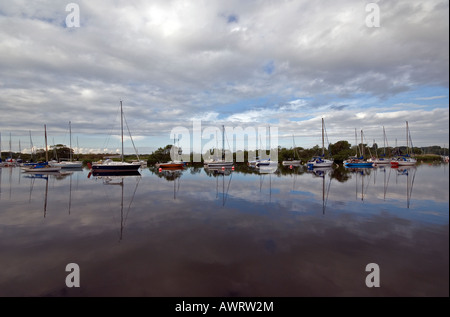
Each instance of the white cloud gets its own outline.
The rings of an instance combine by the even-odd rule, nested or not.
[[[4,75],[0,80],[0,129],[14,132],[15,136],[24,135],[30,130],[37,135],[46,122],[56,136],[66,132],[66,122],[70,120],[82,135],[103,135],[115,122],[118,100],[124,100],[127,120],[137,134],[148,137],[167,134],[174,126],[185,124],[188,118],[199,118],[206,121],[216,121],[222,118],[237,123],[264,123],[275,120],[290,132],[297,124],[290,119],[294,117],[305,119],[322,116],[325,111],[340,110],[340,130],[355,124],[342,116],[348,108],[365,115],[369,99],[383,109],[390,105],[383,104],[387,98],[409,91],[420,91],[413,100],[446,101],[448,93],[431,95],[424,87],[436,87],[448,90],[448,1],[411,1],[379,2],[381,13],[381,28],[368,28],[365,24],[365,4],[348,0],[328,1],[217,1],[114,1],[79,1],[81,26],[77,28],[65,28],[65,4],[49,0],[32,3],[16,0],[0,4],[0,70]],[[409,111],[412,99],[396,103],[397,110]],[[333,98],[345,98],[345,105],[333,104]],[[448,132],[448,120],[438,130]],[[267,99],[256,104],[245,101]],[[369,109],[370,115],[378,113]],[[364,125],[366,117],[358,125]]]

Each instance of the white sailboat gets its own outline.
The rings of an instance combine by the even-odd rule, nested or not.
[[[49,165],[48,164],[48,153],[47,134],[46,125],[44,125],[45,137],[45,148],[46,160],[44,164],[36,164],[32,166],[28,167],[22,167],[23,172],[36,173],[49,173],[60,172],[61,168],[62,167],[58,166],[53,167]]]
[[[217,158],[213,158],[212,160],[204,162],[206,167],[209,168],[222,168],[222,167],[226,168],[230,168],[234,165],[233,161],[226,161],[225,158],[225,129],[223,125],[222,127],[222,151],[221,158],[219,159]]]
[[[282,161],[282,165],[285,166],[297,166],[301,165],[301,160],[297,159],[296,161],[295,157],[296,153],[298,158],[298,152],[297,154],[295,142],[294,135],[292,136],[293,140],[293,144],[294,158],[291,160]]]
[[[307,163],[307,167],[309,168],[326,167],[330,167],[333,165],[334,161],[331,159],[327,159],[325,158],[324,145],[324,120],[322,117],[322,155],[320,156],[315,156],[310,159]]]
[[[141,166],[141,162],[137,162],[129,163],[124,161],[124,155],[123,132],[123,112],[122,101],[120,101],[121,125],[121,162],[112,161],[111,159],[107,159],[104,161],[88,164],[94,174],[111,173],[116,174],[114,173],[119,173],[138,172],[138,170]]]
[[[410,147],[410,140],[411,138],[409,128],[408,121],[406,121],[406,143],[407,141],[406,153],[405,155],[401,155],[396,157],[391,160],[391,165],[392,167],[403,166],[412,166],[416,164],[417,160],[411,156],[413,155],[412,150]]]
[[[264,159],[256,161],[255,165],[253,165],[257,168],[259,168],[260,172],[268,173],[272,173],[276,171],[278,168],[278,161],[272,161],[269,156],[269,158],[268,159]],[[271,151],[271,140],[270,125],[269,128],[269,151]]]
[[[383,151],[383,155],[382,157],[378,157],[378,155],[377,155],[374,157],[368,159],[367,161],[374,163],[374,165],[377,165],[390,164],[390,158],[387,158],[386,155],[386,138],[385,129],[383,125],[383,144],[384,142]]]
[[[70,136],[69,157],[70,155],[69,161],[59,161],[61,162],[53,161],[49,162],[49,165],[53,167],[60,167],[64,169],[75,168],[82,168],[82,162],[77,161],[73,161],[72,146],[72,140],[71,127],[71,123],[69,120],[69,132]]]

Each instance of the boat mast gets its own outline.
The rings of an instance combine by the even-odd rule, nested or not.
[[[33,148],[33,144],[31,134],[31,130],[29,131],[30,141],[30,148],[31,146],[30,155],[30,159],[32,162],[33,158],[33,153],[34,149]]]
[[[222,137],[222,161],[225,161],[225,129],[223,124],[222,126],[222,131],[223,129],[222,134],[223,134]]]
[[[407,144],[406,152],[407,156],[409,153],[409,143],[408,130],[409,132],[408,127],[408,121],[406,121],[406,146]]]
[[[322,117],[322,157],[324,157],[324,120]]]
[[[121,119],[121,144],[122,142],[121,151],[121,158],[122,164],[124,161],[124,153],[123,136],[123,116],[122,99],[120,102]]]
[[[72,142],[71,127],[71,121],[69,121],[69,126],[70,142],[69,140],[70,145],[69,152],[70,162],[72,162]]]
[[[363,159],[364,157],[364,152],[363,137],[363,130],[361,130],[361,152]]]
[[[355,127],[355,156],[358,157],[358,152],[357,137],[357,131]]]
[[[11,132],[10,134],[9,147],[11,161],[12,159],[12,148],[11,143],[12,145],[11,136]]]
[[[48,156],[47,141],[47,135],[46,126],[44,123],[45,137],[45,146],[46,158],[46,162],[48,162]]]

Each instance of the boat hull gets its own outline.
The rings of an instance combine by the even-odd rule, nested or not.
[[[159,168],[168,168],[172,169],[177,168],[182,168],[184,167],[184,163],[163,163],[159,164],[154,165]]]
[[[344,166],[349,167],[373,167],[373,163],[371,162],[360,162],[358,163],[344,163]]]
[[[319,168],[332,167],[332,166],[334,162],[332,161],[328,162],[319,162],[307,163],[307,167],[310,168]]]
[[[301,165],[301,161],[297,160],[292,160],[294,161],[283,161],[282,164],[284,166],[288,166],[292,165],[293,166],[297,166]]]
[[[42,166],[44,167],[40,167],[22,168],[22,169],[24,172],[39,173],[55,172],[59,172],[61,169],[61,167],[56,167]]]
[[[232,167],[234,163],[232,162],[213,162],[209,163],[206,163],[207,167],[212,168],[228,167]]]
[[[55,163],[49,163],[50,166],[55,167],[60,167],[64,169],[77,168],[82,168],[83,164],[82,162],[59,162]]]
[[[142,166],[139,164],[128,164],[126,165],[92,165],[91,169],[93,173],[111,173],[109,172],[116,173],[122,172],[124,173],[128,172],[137,171]]]

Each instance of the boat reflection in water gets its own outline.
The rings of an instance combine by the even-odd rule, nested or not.
[[[372,174],[373,168],[362,167],[360,168],[350,168],[346,167],[347,170],[354,175],[355,175],[355,199],[358,200],[358,195],[359,181],[357,180],[360,180],[361,186],[361,201],[364,201],[365,196],[367,193],[370,180]],[[367,182],[364,178],[368,178]]]
[[[158,177],[166,179],[168,181],[173,181],[174,188],[173,189],[173,196],[174,200],[176,199],[176,195],[179,191],[180,187],[180,179],[183,173],[184,169],[183,167],[167,167],[163,168],[159,168],[157,173],[156,174]]]
[[[322,212],[324,216],[325,214],[326,207],[327,205],[328,197],[330,189],[332,177],[331,176],[333,169],[330,165],[329,167],[308,167],[306,172],[311,174],[316,178],[321,178],[322,180]],[[326,181],[327,175],[329,180],[328,185],[326,185]]]
[[[102,180],[103,185],[110,186],[119,186],[121,189],[120,215],[120,222],[119,239],[119,243],[123,238],[123,231],[126,224],[126,221],[132,205],[139,183],[141,179],[141,174],[137,171],[130,171],[126,173],[125,172],[117,173],[112,172],[108,173],[103,172],[99,173],[92,173],[95,179]],[[124,193],[125,179],[130,180],[135,179],[136,184],[125,214],[124,213]]]
[[[234,167],[228,166],[230,167],[205,167],[205,171],[207,175],[212,176],[216,178],[216,199],[220,198],[219,197],[219,179],[221,176],[222,180],[222,206],[225,206],[226,200],[227,200],[231,182],[232,178],[232,172],[234,171]],[[225,186],[225,176],[229,176],[228,183],[227,181],[227,186]]]
[[[44,219],[47,213],[48,197],[48,187],[49,177],[57,180],[61,180],[69,176],[70,176],[70,185],[69,190],[70,188],[69,199],[69,213],[70,215],[71,197],[71,177],[74,172],[68,172],[54,171],[56,172],[33,173],[24,173],[23,178],[30,178],[30,183],[29,202],[31,202],[32,193],[34,185],[35,179],[43,179],[46,181],[44,199]]]
[[[406,193],[407,207],[409,210],[411,200],[413,187],[416,173],[416,167],[414,166],[403,166],[396,168],[392,168],[392,170],[396,170],[396,183],[398,183],[399,179],[399,178],[406,177]]]

